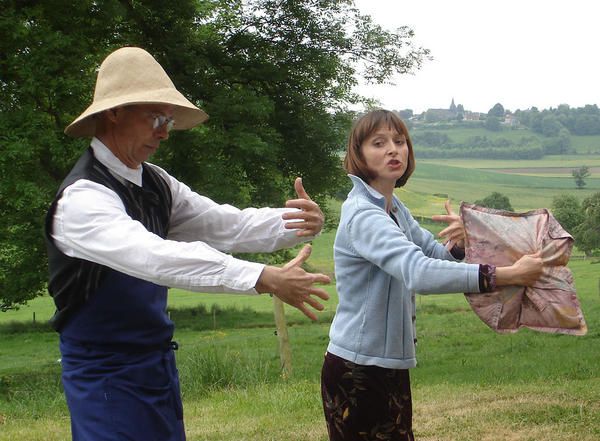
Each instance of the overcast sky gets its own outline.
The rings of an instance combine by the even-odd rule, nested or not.
[[[418,112],[433,108],[448,108],[452,99],[467,110],[487,112],[497,101],[511,111],[537,106],[539,110],[565,103],[573,107],[600,103],[600,0],[504,0],[500,2],[481,0],[355,0],[356,6],[389,31],[405,24],[413,28],[417,45],[430,49],[434,60],[425,62],[424,66],[413,75],[398,76],[395,80],[396,86],[372,86],[358,88],[359,93],[378,99],[385,108],[400,110],[410,108]]]

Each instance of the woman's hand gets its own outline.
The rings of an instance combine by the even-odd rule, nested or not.
[[[445,208],[448,215],[436,215],[432,216],[432,221],[444,222],[449,225],[437,235],[442,238],[447,249],[451,250],[455,245],[463,249],[465,248],[465,234],[464,225],[459,215],[454,213],[451,207],[450,200],[445,201]]]
[[[541,252],[538,251],[537,253],[523,256],[512,265],[508,267],[498,267],[496,270],[496,284],[499,286],[512,285],[529,286],[533,286],[543,273],[544,263],[541,257]]]

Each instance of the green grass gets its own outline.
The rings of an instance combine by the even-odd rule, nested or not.
[[[576,189],[572,178],[528,176],[499,173],[471,168],[454,167],[427,162],[419,162],[415,172],[405,187],[397,192],[398,196],[411,210],[415,215],[430,216],[444,211],[443,202],[446,194],[453,202],[453,206],[457,209],[460,201],[471,202],[482,199],[496,191],[508,196],[514,209],[518,211],[526,211],[542,207],[551,208],[553,197],[562,194],[573,194],[582,199],[600,190],[600,178],[588,178],[586,189]]]
[[[583,337],[547,334],[524,330],[512,335],[496,334],[479,321],[462,295],[418,296],[419,366],[411,372],[415,407],[415,432],[420,440],[542,440],[550,433],[555,440],[596,440],[600,434],[600,307],[598,287],[598,265],[590,261],[576,260],[570,265],[575,274],[578,293],[590,331]],[[177,316],[176,338],[181,345],[177,355],[182,383],[188,438],[192,440],[326,440],[319,397],[319,374],[331,316],[316,323],[301,320],[289,328],[293,367],[292,379],[286,381],[281,378],[274,324],[268,317],[250,328],[236,318],[249,311],[231,309],[220,311],[225,316],[216,329],[194,330],[192,314]],[[4,419],[0,439],[59,440],[68,437],[68,418],[59,382],[55,333],[37,332],[2,335],[8,352],[3,352],[0,373],[0,416]],[[196,316],[199,322],[209,320],[207,316]],[[3,364],[9,357],[13,360],[10,367]]]
[[[600,167],[600,155],[554,155],[550,156],[546,156],[541,159],[533,160],[507,160],[463,159],[425,159],[419,160],[418,164],[426,163],[470,169],[487,169],[491,170],[498,169],[527,169],[532,168],[567,167],[579,167],[583,166],[594,167]]]
[[[587,136],[572,136],[571,139],[572,147],[580,154],[600,154],[600,135],[589,135]]]

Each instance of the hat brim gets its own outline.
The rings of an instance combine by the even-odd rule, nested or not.
[[[192,128],[208,119],[208,115],[201,109],[196,106],[187,99],[179,92],[172,88],[164,88],[127,95],[98,101],[93,103],[65,129],[64,133],[72,137],[91,137],[95,135],[96,129],[96,120],[95,115],[103,111],[120,106],[139,104],[166,104],[174,106],[173,115],[175,122],[173,130],[183,130]]]

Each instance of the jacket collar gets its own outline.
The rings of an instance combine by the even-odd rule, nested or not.
[[[360,178],[354,175],[349,174],[348,176],[352,181],[354,185],[352,190],[348,196],[360,196],[365,197],[381,208],[385,210],[385,206],[386,202],[385,197],[379,192],[365,182]],[[394,195],[394,205],[396,202],[396,198]]]

